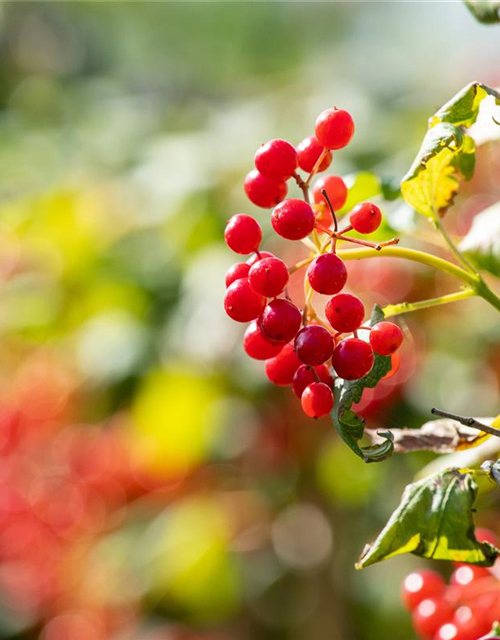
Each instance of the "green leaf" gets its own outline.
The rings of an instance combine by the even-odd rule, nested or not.
[[[479,22],[486,24],[491,24],[500,22],[500,2],[495,0],[464,0],[464,3],[469,10]]]
[[[409,485],[405,489],[401,502],[374,543],[366,547],[356,566],[359,569],[403,553],[411,553],[427,558],[463,562],[483,566],[492,566],[500,551],[488,542],[479,542],[475,537],[472,511],[477,492],[477,486],[471,473],[462,472],[457,469],[449,469]]]
[[[485,97],[491,96],[495,99],[496,103],[500,105],[500,93],[488,86],[478,82],[472,82],[465,87],[435,113],[429,120],[429,127],[432,127],[439,123],[443,122],[452,124],[456,126],[470,127],[476,121],[479,111],[480,104]]]
[[[419,152],[408,172],[404,177],[401,184],[402,193],[404,200],[419,213],[431,219],[436,219],[444,214],[451,205],[458,191],[458,178],[460,162],[460,156],[465,152],[464,135],[457,127],[447,123],[442,123],[435,126],[427,132]]]
[[[351,406],[361,400],[364,389],[375,387],[383,376],[389,372],[391,367],[391,361],[390,357],[375,355],[373,369],[364,377],[358,380],[350,381],[339,378],[335,380],[334,390],[335,402],[331,415],[335,428],[343,440],[352,450],[357,455],[366,462],[373,462],[380,461],[392,455],[393,449],[392,435],[388,432],[379,434],[384,437],[383,442],[367,447],[362,447],[357,443],[364,436],[364,420],[358,416],[352,411]],[[383,310],[375,304],[369,324],[373,326],[384,319]]]
[[[485,270],[497,276],[500,276],[500,202],[498,202],[479,213],[474,219],[471,228],[460,244],[459,248],[467,257],[472,262],[480,269]]]

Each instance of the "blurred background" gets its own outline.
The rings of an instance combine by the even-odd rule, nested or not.
[[[333,105],[349,109],[357,124],[356,138],[331,167],[370,196],[376,188],[366,170],[398,182],[416,154],[431,114],[471,79],[500,86],[500,28],[480,26],[460,3],[160,3],[0,3],[0,638],[55,640],[361,640],[414,638],[398,594],[403,574],[424,563],[409,555],[357,573],[353,566],[365,543],[374,537],[398,501],[403,487],[432,456],[400,456],[378,465],[363,465],[336,437],[328,420],[306,420],[293,393],[267,384],[262,364],[248,359],[241,348],[242,329],[223,314],[224,273],[234,259],[222,241],[225,220],[238,211],[256,214],[267,232],[266,247],[294,262],[300,250],[271,238],[268,212],[255,209],[245,198],[241,183],[261,142],[280,136],[296,143],[312,133],[316,114]],[[421,426],[433,406],[483,417],[499,413],[500,323],[485,303],[471,301],[405,318],[408,335],[399,371],[363,399],[360,407],[371,427]],[[451,290],[449,282],[423,268],[381,259],[369,265],[349,263],[349,285],[367,304],[414,300]],[[500,198],[500,152],[491,144],[480,151],[477,174],[450,215],[453,232],[465,233],[477,212]],[[387,203],[386,214],[395,231],[428,229],[397,203]],[[478,520],[500,533],[497,500],[484,498]]]

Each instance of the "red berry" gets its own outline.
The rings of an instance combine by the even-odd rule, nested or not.
[[[245,333],[243,343],[244,349],[248,356],[257,360],[267,360],[274,357],[280,353],[284,346],[280,344],[274,344],[266,338],[260,329],[257,322],[253,321],[248,327]]]
[[[295,337],[300,328],[302,318],[302,314],[295,304],[285,299],[273,299],[265,306],[260,319],[260,327],[266,337],[273,342],[282,343],[287,343]]]
[[[349,217],[350,223],[357,232],[364,234],[368,234],[374,232],[380,226],[382,219],[382,214],[378,206],[368,202],[365,202],[357,205],[353,210]]]
[[[271,208],[283,200],[286,196],[288,190],[286,182],[263,177],[257,170],[252,170],[247,175],[244,182],[244,186],[245,192],[250,201],[257,206],[264,208]]]
[[[475,605],[474,610],[467,606],[460,606],[455,612],[453,623],[457,631],[456,640],[476,640],[491,630],[491,623],[487,616],[487,612],[481,607]],[[447,640],[444,636],[442,640]]]
[[[228,288],[225,295],[224,304],[226,313],[234,320],[240,322],[248,322],[257,318],[262,312],[266,304],[266,298],[253,290],[247,278],[241,278],[232,283]]]
[[[265,371],[267,376],[270,381],[279,386],[286,386],[291,384],[296,371],[301,364],[295,353],[293,343],[289,343],[283,347],[282,351],[276,356],[266,361],[265,366]]]
[[[311,206],[303,200],[295,199],[287,199],[276,207],[273,211],[271,217],[272,225],[277,234],[286,239],[291,240],[300,240],[306,237],[313,231],[315,223],[315,218],[313,210]]]
[[[311,136],[304,139],[297,147],[298,164],[301,169],[306,172],[311,172],[323,151],[324,151],[324,147],[320,145],[315,136]],[[322,161],[318,170],[320,172],[325,171],[331,163],[332,157],[331,152],[328,152]]]
[[[344,333],[350,333],[358,329],[362,322],[365,314],[364,306],[360,299],[350,294],[345,293],[341,293],[332,297],[327,303],[325,309],[325,313],[328,320],[335,330]]]
[[[389,322],[380,322],[373,327],[370,333],[370,343],[375,353],[384,356],[388,356],[394,354],[402,344],[403,340],[403,334],[400,328],[396,324]]]
[[[301,405],[304,412],[308,417],[314,418],[318,418],[328,414],[332,410],[334,403],[334,399],[332,391],[330,387],[324,383],[320,382],[314,382],[306,387],[301,397]]]
[[[250,267],[254,264],[260,260],[271,257],[275,257],[273,253],[266,251],[258,251],[260,252],[256,253],[249,258],[246,262]]]
[[[335,108],[323,111],[317,118],[315,126],[315,134],[317,139],[320,144],[329,149],[337,150],[346,146],[353,137],[355,128],[353,119],[347,111]]]
[[[413,625],[417,633],[424,638],[431,640],[440,627],[451,621],[453,614],[453,610],[450,604],[444,599],[434,599],[426,599],[421,602],[413,612]]]
[[[305,388],[314,382],[320,381],[326,384],[331,388],[333,384],[333,378],[327,365],[323,364],[313,368],[307,365],[301,365],[296,371],[293,378],[293,390],[296,396],[300,398]]]
[[[230,286],[233,282],[241,278],[246,278],[248,275],[250,269],[250,265],[246,263],[236,263],[229,268],[226,274],[225,279],[226,288]]]
[[[372,368],[374,360],[374,356],[371,346],[362,340],[355,338],[349,338],[341,341],[335,349],[332,358],[332,364],[338,376],[346,380],[353,380],[361,378],[368,374]]]
[[[298,358],[305,364],[312,366],[322,364],[332,357],[334,346],[333,339],[329,331],[320,325],[311,324],[300,330],[295,339],[295,348]]]
[[[257,250],[262,239],[262,230],[258,222],[252,217],[245,214],[235,214],[228,222],[224,234],[226,243],[234,252],[242,254],[249,254]]]
[[[409,574],[404,581],[401,590],[402,599],[404,604],[408,610],[413,611],[419,603],[423,600],[431,598],[438,598],[444,596],[446,589],[446,584],[443,578],[439,573],[429,570],[421,570]]]
[[[346,283],[347,279],[347,271],[344,262],[336,255],[331,253],[321,255],[314,259],[308,268],[307,275],[311,288],[321,294],[328,295],[335,294],[342,290]]]
[[[326,203],[325,197],[321,192],[324,190],[327,194],[333,208],[335,212],[343,207],[347,199],[348,192],[347,187],[344,181],[340,176],[331,175],[327,175],[319,178],[312,187],[312,193],[313,199],[316,204]]]
[[[259,293],[268,297],[274,297],[280,294],[284,289],[287,284],[289,277],[288,269],[285,263],[277,257],[268,257],[257,261],[251,268],[249,274],[249,280],[253,289]]]
[[[450,584],[458,586],[466,586],[478,579],[490,576],[491,574],[486,568],[468,564],[462,564],[457,567],[450,578]]]
[[[288,142],[281,139],[274,139],[261,146],[256,153],[255,158],[255,166],[262,176],[276,180],[287,180],[293,175],[297,168],[298,163],[296,149]]]

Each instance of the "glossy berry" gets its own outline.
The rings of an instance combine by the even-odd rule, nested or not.
[[[274,344],[267,339],[262,332],[256,321],[253,321],[248,327],[245,333],[243,343],[244,349],[248,356],[257,360],[267,360],[276,356],[280,353],[284,346],[280,344]]]
[[[259,251],[250,257],[246,262],[250,267],[254,264],[260,260],[271,257],[275,257],[273,253],[266,251]]]
[[[224,233],[226,244],[235,252],[241,254],[249,254],[257,250],[262,239],[262,230],[258,222],[252,217],[245,214],[235,214],[228,222]]]
[[[486,568],[468,564],[462,564],[457,567],[450,578],[450,584],[464,587],[479,579],[490,576],[491,574]]]
[[[372,368],[374,361],[374,357],[372,349],[368,343],[356,338],[349,338],[341,341],[335,349],[332,358],[332,365],[339,377],[348,380],[355,380],[363,377],[369,373]]]
[[[326,191],[332,206],[335,212],[342,208],[347,200],[348,190],[344,180],[339,176],[331,175],[327,175],[319,178],[314,184],[312,188],[312,193],[313,199],[316,204],[326,203],[325,196],[320,192]]]
[[[233,282],[241,278],[247,277],[250,270],[250,265],[247,263],[236,263],[230,267],[226,273],[225,280],[226,288],[230,286]]]
[[[300,240],[306,237],[313,231],[315,223],[315,217],[312,207],[307,203],[298,199],[287,199],[278,205],[273,211],[271,217],[272,225],[277,234],[286,239],[291,240]]]
[[[450,604],[444,599],[434,599],[426,599],[421,602],[413,612],[413,626],[418,635],[425,639],[432,640],[439,628],[450,622],[453,616],[453,610]]]
[[[321,294],[328,295],[332,295],[341,291],[345,285],[347,280],[347,270],[343,261],[335,254],[328,253],[319,256],[312,261],[308,268],[307,275],[310,284],[313,290]]]
[[[286,343],[293,339],[299,331],[302,319],[302,314],[295,304],[288,300],[284,299],[273,299],[265,306],[260,319],[260,327],[266,337],[270,340],[277,343]]]
[[[339,293],[331,298],[327,303],[325,309],[326,316],[329,322],[336,331],[343,333],[350,333],[358,329],[364,319],[365,311],[364,306],[360,299],[350,294],[344,293]]]
[[[370,333],[370,343],[375,353],[384,356],[388,356],[394,354],[402,344],[403,340],[403,334],[400,328],[396,324],[389,322],[380,322],[373,327]]]
[[[333,339],[329,331],[322,326],[313,324],[307,326],[300,330],[295,339],[295,348],[298,358],[305,364],[314,366],[322,364],[332,357],[334,346]]]
[[[323,111],[318,117],[315,126],[315,134],[318,141],[321,145],[329,149],[336,150],[343,148],[349,143],[353,136],[355,128],[353,119],[347,111],[340,109],[334,108]]]
[[[334,399],[332,391],[330,387],[324,383],[320,382],[314,382],[306,387],[301,397],[301,405],[304,412],[308,417],[314,418],[318,418],[328,414],[332,410],[334,403]]]
[[[402,599],[405,606],[408,610],[413,611],[423,599],[438,598],[443,597],[446,590],[446,584],[442,576],[437,572],[430,570],[423,570],[410,573],[405,579],[402,585],[401,592]]]
[[[226,313],[234,320],[238,322],[248,322],[257,318],[263,311],[266,304],[266,298],[253,290],[247,278],[241,278],[232,283],[228,288],[225,295],[224,306]]]
[[[285,181],[276,180],[264,177],[257,170],[253,170],[247,174],[244,183],[244,189],[247,196],[252,203],[262,208],[272,208],[282,201],[287,196],[287,185]]]
[[[311,367],[307,365],[301,365],[295,372],[292,383],[295,395],[300,398],[305,388],[314,382],[320,381],[326,384],[331,388],[333,384],[333,378],[327,365],[323,364],[315,367]]]
[[[254,290],[263,295],[269,297],[274,297],[279,295],[287,285],[289,277],[289,272],[285,263],[277,257],[268,257],[257,261],[251,268],[248,276],[251,285]]]
[[[475,605],[473,609],[468,606],[460,606],[455,612],[453,619],[453,623],[456,628],[457,634],[455,640],[476,640],[491,630],[491,623],[489,618],[487,609],[480,606]],[[444,635],[441,631],[442,637]],[[445,637],[443,640],[447,640]]]
[[[276,356],[266,361],[265,366],[265,371],[268,378],[271,382],[279,386],[286,386],[291,384],[295,373],[301,364],[295,353],[293,343],[289,343],[283,347],[282,351]]]
[[[349,218],[350,223],[354,229],[361,234],[368,234],[377,230],[381,223],[382,219],[382,214],[378,206],[368,202],[366,202],[358,205],[354,208]]]
[[[261,146],[256,153],[255,158],[255,166],[261,175],[267,178],[278,180],[286,180],[290,178],[296,170],[298,165],[297,152],[293,146],[287,141],[280,139],[274,139]]]
[[[304,139],[297,147],[298,166],[304,171],[308,173],[312,171],[324,149],[323,145],[320,145],[315,136],[311,136]],[[331,163],[332,157],[331,152],[328,152],[323,159],[318,169],[319,172],[325,171]]]

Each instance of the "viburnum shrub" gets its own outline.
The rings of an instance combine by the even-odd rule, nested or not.
[[[474,172],[476,143],[469,128],[476,122],[484,98],[500,106],[500,92],[473,81],[429,118],[428,129],[416,158],[397,189],[372,174],[376,186],[369,198],[360,195],[357,185],[330,171],[337,152],[344,151],[355,134],[354,118],[348,111],[332,107],[319,114],[314,132],[296,146],[279,138],[266,143],[256,153],[255,166],[245,179],[245,191],[252,204],[269,209],[273,231],[286,241],[304,243],[308,256],[291,266],[260,247],[260,224],[245,214],[237,214],[227,223],[226,242],[233,251],[250,256],[229,269],[226,278],[225,308],[230,317],[239,322],[251,322],[244,339],[244,349],[251,358],[266,359],[264,370],[271,383],[291,387],[307,417],[316,418],[330,414],[336,431],[351,450],[365,462],[379,462],[394,454],[426,449],[440,453],[475,447],[488,437],[500,437],[500,416],[490,425],[433,408],[432,412],[455,422],[437,420],[417,429],[399,429],[378,433],[365,429],[365,421],[352,410],[367,388],[373,388],[397,369],[404,336],[402,329],[389,318],[477,296],[500,312],[500,299],[485,279],[484,271],[500,274],[500,243],[496,237],[500,203],[477,215],[470,231],[457,246],[444,225],[444,216],[453,204],[462,180],[469,180]],[[495,539],[476,535],[472,515],[480,477],[500,485],[500,462],[479,460],[476,469],[452,466],[407,486],[400,504],[375,542],[366,546],[356,566],[360,568],[404,552],[459,563],[448,586],[438,574],[426,571],[409,576],[403,592],[406,605],[413,611],[415,628],[422,637],[440,640],[473,640],[488,630],[477,622],[476,595],[484,588],[495,595],[494,620],[500,616],[496,573],[487,571],[500,553]],[[375,259],[380,256],[409,260],[442,272],[460,283],[460,289],[436,298],[374,307],[369,317],[345,266],[347,261]],[[399,245],[394,230],[398,228],[394,206],[389,220],[382,214],[388,202],[400,199],[429,221],[435,233],[442,237],[435,254]],[[293,299],[288,290],[289,275],[301,272],[305,292],[303,300]],[[287,198],[290,182],[297,192]],[[328,174],[316,178],[317,173],[328,170]]]

